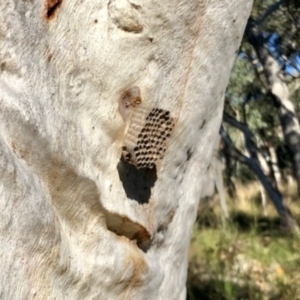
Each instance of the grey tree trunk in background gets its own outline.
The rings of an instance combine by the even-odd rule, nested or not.
[[[273,204],[285,227],[288,231],[294,233],[299,234],[299,228],[291,213],[289,209],[284,202],[281,194],[277,187],[264,172],[260,164],[257,153],[257,148],[253,140],[253,135],[246,124],[240,122],[230,116],[225,112],[223,116],[223,121],[238,129],[242,132],[244,136],[244,141],[245,147],[249,155],[247,156],[243,154],[238,150],[234,146],[232,141],[230,137],[222,126],[220,132],[221,137],[224,144],[224,151],[229,155],[239,161],[243,163],[248,165],[252,170],[256,176],[258,180],[264,188]]]
[[[253,1],[210,0],[166,1],[88,0],[84,1],[72,0],[36,1],[2,0],[0,4],[0,234],[0,300],[41,299],[186,299],[187,255],[192,228],[196,215],[202,184],[221,122],[224,96],[230,73]]]
[[[267,45],[267,38],[263,36],[263,32],[258,27],[254,21],[250,21],[246,30],[246,34],[251,45],[252,45],[256,52],[264,71],[265,86],[273,97],[278,113],[284,138],[286,144],[288,148],[294,163],[293,164],[295,177],[297,182],[298,189],[298,193],[300,196],[300,127],[298,119],[296,115],[294,105],[290,99],[288,87],[284,80],[279,63],[276,60],[272,55]]]

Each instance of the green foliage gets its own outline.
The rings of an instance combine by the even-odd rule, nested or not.
[[[261,151],[270,145],[276,149],[284,149],[284,162],[281,166],[285,168],[292,166],[291,159],[286,150],[276,105],[273,98],[268,91],[268,85],[256,54],[245,36],[240,47],[240,52],[235,62],[231,75],[225,98],[225,112],[234,117],[239,121],[247,124],[253,134],[255,143]],[[291,72],[292,66],[300,68],[300,58],[298,64],[295,61],[295,57],[299,57],[300,49],[300,1],[293,0],[285,1],[280,5],[277,6],[278,1],[270,0],[265,0],[261,1],[257,0],[254,4],[251,16],[254,20],[262,20],[259,23],[259,28],[264,34],[266,39],[270,38],[269,50],[282,67],[282,71],[290,91],[290,100],[294,103],[297,113],[300,109],[300,79],[291,77],[286,71]],[[244,153],[244,141],[240,132],[232,127],[226,125],[226,129],[237,148]],[[248,175],[249,169],[243,167],[235,170],[235,176],[246,183],[254,177]],[[292,174],[291,169],[287,174]],[[286,160],[291,161],[288,164]]]
[[[267,18],[264,21],[260,26],[269,33],[276,32],[280,39],[280,47],[281,53],[286,55],[288,57],[294,52],[300,48],[300,21],[299,23],[300,15],[300,2],[297,0],[288,0],[283,3],[280,8],[273,11],[271,15]],[[251,15],[255,18],[253,19],[258,19],[268,8],[278,2],[273,0],[265,0],[263,1],[257,0],[254,1],[253,9]]]
[[[248,166],[240,163],[238,165],[237,163],[236,176],[242,184],[246,184],[246,183],[254,181],[256,179],[254,173],[250,170]]]
[[[255,73],[253,68],[246,59],[241,56],[236,59],[230,78],[228,87],[227,88],[226,98],[234,105],[240,105],[244,102],[245,95],[255,90],[256,88],[255,84],[260,85],[259,81],[255,81],[256,78]]]
[[[300,293],[299,285],[297,283],[300,277],[299,271],[300,259],[299,249],[300,245],[300,239],[296,236],[287,235],[282,231],[279,218],[272,214],[268,217],[263,216],[258,203],[253,202],[252,207],[243,207],[241,202],[236,202],[231,209],[231,221],[225,225],[221,220],[221,212],[215,208],[220,204],[216,200],[209,212],[210,216],[207,220],[206,212],[200,209],[197,222],[194,228],[189,258],[188,291],[188,299],[234,300],[239,299],[251,300],[272,299],[287,299],[296,300]],[[216,227],[216,219],[220,221]],[[210,225],[209,219],[213,220]],[[248,188],[244,188],[246,193]],[[201,221],[205,217],[205,222]],[[296,209],[295,213],[300,211]]]

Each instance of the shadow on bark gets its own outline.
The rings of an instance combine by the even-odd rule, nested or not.
[[[122,156],[117,166],[118,174],[119,172],[119,177],[123,185],[124,190],[126,194],[127,198],[137,201],[140,204],[149,203],[151,196],[151,188],[154,186],[157,179],[157,171],[155,165],[152,169],[146,168],[138,169],[133,165],[129,163],[124,160],[123,156]]]

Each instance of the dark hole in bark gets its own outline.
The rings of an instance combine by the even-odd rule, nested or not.
[[[150,246],[151,242],[151,236],[149,232],[145,228],[139,224],[131,220],[126,217],[117,215],[118,214],[113,214],[105,210],[104,211],[106,221],[107,229],[119,236],[126,236],[129,240],[136,241],[136,244],[142,251],[147,252]]]
[[[55,13],[60,6],[61,6],[62,2],[62,0],[47,0],[46,5],[46,15],[47,19],[52,19],[50,18],[54,17]]]

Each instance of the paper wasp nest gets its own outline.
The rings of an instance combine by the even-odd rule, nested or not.
[[[120,101],[120,112],[125,120],[129,119],[129,126],[122,147],[124,159],[138,168],[152,168],[156,165],[157,161],[162,159],[166,150],[168,141],[174,127],[174,121],[169,111],[163,109],[146,106],[141,100],[140,91],[138,87],[133,87],[122,94]]]

